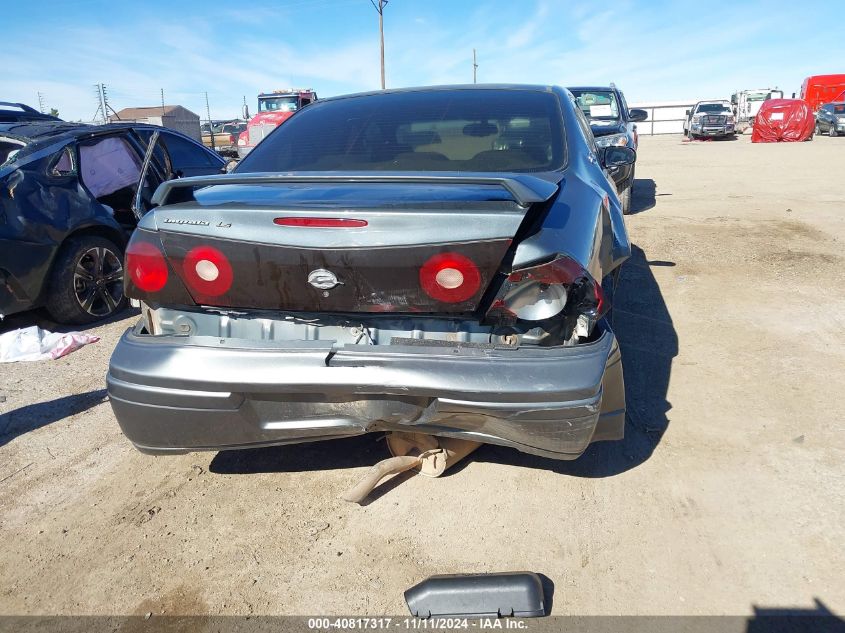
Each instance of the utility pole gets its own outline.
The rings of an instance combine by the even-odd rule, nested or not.
[[[473,84],[477,84],[477,71],[478,65],[476,59],[476,50],[474,47],[473,52]]]
[[[209,130],[211,141],[211,146],[212,150],[216,150],[215,143],[213,126],[210,115],[210,110],[207,90],[205,93],[205,97],[207,113],[207,118],[209,125]]]
[[[164,91],[163,89],[164,88],[160,89],[161,96],[161,100],[162,116],[166,115],[165,114],[165,108]]]
[[[102,114],[103,124],[108,123],[108,110],[109,108],[107,98],[107,93],[105,84],[99,83],[95,85],[98,102],[98,107],[97,112]],[[95,112],[95,121],[97,115]]]
[[[42,114],[46,114],[45,112],[44,99],[43,95],[40,91],[38,92],[37,92],[39,107],[39,109]]]
[[[383,20],[383,12],[385,7],[388,3],[388,0],[377,0],[378,4],[376,4],[376,0],[370,0],[371,3],[377,11],[379,15],[380,47],[381,84],[381,88],[385,90],[385,64],[384,43]]]

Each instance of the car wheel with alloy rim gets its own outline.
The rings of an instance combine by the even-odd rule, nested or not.
[[[123,254],[121,249],[109,240],[98,236],[80,236],[71,238],[63,245],[54,263],[47,290],[46,307],[52,318],[58,322],[70,324],[85,324],[111,317],[125,307],[126,301],[123,292]]]

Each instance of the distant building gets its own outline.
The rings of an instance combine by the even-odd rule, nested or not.
[[[157,125],[176,130],[196,140],[201,143],[200,117],[196,114],[180,105],[165,105],[160,106],[125,108],[110,117],[111,122],[124,121],[146,123]]]

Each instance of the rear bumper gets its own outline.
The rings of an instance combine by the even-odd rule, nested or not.
[[[560,459],[576,459],[592,441],[623,437],[625,407],[621,357],[613,332],[604,329],[596,341],[575,347],[507,350],[465,347],[395,346],[347,346],[333,349],[331,342],[252,343],[246,340],[137,335],[132,329],[123,335],[111,359],[107,380],[111,406],[124,433],[141,451],[159,454],[197,450],[217,450],[303,442],[342,437],[374,431],[405,430],[511,446],[522,451]]]

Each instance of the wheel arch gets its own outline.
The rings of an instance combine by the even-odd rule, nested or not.
[[[77,227],[67,234],[58,248],[62,248],[67,241],[73,238],[88,236],[93,236],[105,238],[113,242],[122,249],[125,249],[129,236],[123,231],[114,227],[102,224],[90,224]]]

